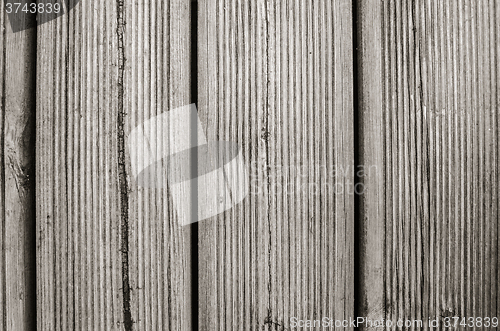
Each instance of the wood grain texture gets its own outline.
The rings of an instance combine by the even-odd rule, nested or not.
[[[38,27],[37,123],[37,273],[38,330],[190,330],[189,230],[182,230],[175,221],[167,192],[138,188],[131,175],[129,151],[126,140],[131,129],[151,117],[179,104],[189,104],[189,56],[186,51],[186,42],[189,38],[189,7],[184,0],[164,3],[119,1],[81,1],[71,13]]]
[[[290,318],[311,319],[326,317],[341,319],[353,317],[353,255],[354,195],[347,192],[347,186],[353,183],[353,134],[352,7],[351,1],[205,0],[199,2],[199,77],[198,94],[200,118],[206,127],[208,140],[236,141],[241,147],[250,174],[250,193],[243,202],[219,216],[199,223],[199,313],[201,330],[284,330],[290,328]]]
[[[118,81],[119,57],[117,38],[117,4],[113,2],[96,2],[82,1],[72,12],[38,27],[37,68],[37,250],[37,330],[125,330],[122,286],[120,189],[118,181]]]
[[[0,126],[0,183],[0,243],[1,247],[0,266],[0,331],[18,330],[31,330],[35,329],[35,209],[35,187],[34,183],[35,167],[34,149],[35,145],[35,50],[36,39],[34,29],[13,33],[6,14],[3,9],[0,15],[0,25],[2,29],[0,35],[0,97],[1,101]]]
[[[360,122],[362,126],[362,163],[378,167],[378,176],[363,177],[366,190],[361,207],[363,230],[361,254],[361,301],[360,314],[376,319],[439,319],[442,326],[445,316],[472,317],[498,316],[498,262],[498,173],[499,133],[498,108],[500,8],[495,1],[426,1],[364,1],[358,1],[359,12],[360,68]],[[429,330],[425,322],[423,328],[411,327],[411,330]],[[456,328],[484,330],[480,327]]]
[[[129,243],[130,303],[135,330],[191,330],[191,226],[181,227],[172,200],[172,192],[165,181],[163,188],[139,187],[132,177],[129,183]],[[191,13],[190,0],[180,0],[162,1],[147,0],[145,1],[127,1],[124,6],[123,25],[123,55],[126,61],[123,74],[124,112],[124,127],[126,133],[148,120],[168,111],[191,104],[191,49]],[[157,146],[168,144],[171,130],[164,128],[157,131],[161,135],[149,138],[157,140]],[[155,124],[159,127],[163,124],[159,121]],[[178,123],[170,123],[171,127],[175,127]],[[127,162],[127,174],[131,170]]]

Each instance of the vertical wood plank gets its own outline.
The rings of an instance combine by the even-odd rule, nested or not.
[[[376,319],[424,319],[424,328],[412,326],[412,330],[429,330],[428,319],[438,319],[441,326],[447,317],[498,317],[498,175],[499,129],[498,116],[499,48],[498,43],[500,10],[494,1],[436,1],[418,0],[411,2],[391,0],[387,1],[358,1],[359,8],[360,72],[363,163],[378,167],[378,175],[365,178],[366,191],[361,210],[364,229],[362,255],[361,314]],[[476,326],[464,328],[482,330],[484,326]]]
[[[387,110],[383,108],[383,82],[381,76],[383,66],[382,19],[381,0],[369,0],[367,1],[357,1],[357,17],[358,87],[358,130],[359,149],[357,152],[359,165],[369,167],[374,166],[377,171],[374,176],[360,176],[359,180],[364,188],[364,193],[357,198],[360,224],[359,236],[356,241],[359,251],[359,263],[356,267],[359,273],[359,287],[358,292],[360,299],[356,307],[358,316],[365,317],[372,320],[385,317],[385,285],[383,281],[385,273],[384,257],[385,241],[385,208],[386,200],[392,198],[385,196],[384,183],[380,173],[386,159],[381,151],[384,151],[384,135],[385,129],[383,119]]]
[[[353,189],[353,138],[352,5],[350,1],[263,1],[204,0],[199,2],[199,79],[198,94],[200,118],[207,128],[208,140],[236,141],[241,148],[250,175],[250,192],[244,201],[222,215],[199,222],[199,264],[200,328],[204,330],[282,330],[290,328],[292,316],[301,319],[320,319],[324,316],[336,319],[353,317],[353,253],[354,195],[347,190]]]
[[[118,176],[118,78],[119,64],[117,30],[117,2],[82,2],[69,13],[38,27],[37,68],[37,314],[39,330],[125,330],[122,276],[121,236],[122,218],[120,207],[120,190]]]
[[[35,287],[35,181],[35,161],[34,157],[35,137],[35,51],[36,39],[35,28],[14,33],[4,9],[0,14],[0,25],[2,29],[0,36],[0,74],[2,78],[0,90],[2,101],[0,127],[1,136],[0,151],[1,166],[0,213],[0,236],[1,248],[0,269],[0,330],[32,330],[36,328]]]
[[[127,134],[136,127],[141,125],[146,121],[152,119],[159,135],[150,135],[148,138],[158,140],[154,143],[150,141],[150,146],[166,146],[172,134],[169,129],[181,123],[171,123],[169,127],[162,127],[163,121],[158,120],[160,114],[191,104],[191,52],[191,0],[181,0],[161,1],[125,1],[123,16],[123,45],[122,56],[126,59],[123,73],[124,113],[124,127]],[[134,178],[130,178],[129,187],[129,251],[130,299],[131,311],[135,330],[191,330],[191,226],[182,227],[172,201],[172,192],[165,181],[158,188],[139,187]],[[130,166],[127,160],[127,173]],[[154,154],[160,151],[150,151]]]
[[[119,0],[111,2],[82,1],[68,14],[40,26],[38,33],[37,122],[37,272],[38,330],[190,330],[189,232],[179,227],[174,218],[167,192],[158,192],[137,187],[131,172],[127,138],[131,129],[150,117],[177,105],[189,103],[189,55],[187,51],[189,36],[189,7],[185,1],[170,1],[166,3],[140,2]]]

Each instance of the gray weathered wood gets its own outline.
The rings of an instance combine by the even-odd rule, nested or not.
[[[335,194],[335,184],[353,184],[353,135],[352,6],[351,1],[199,0],[199,83],[198,87],[200,116],[207,129],[208,140],[233,140],[241,146],[250,177],[250,194],[243,202],[219,216],[199,223],[199,262],[200,330],[282,330],[290,327],[290,318],[311,319],[326,317],[341,319],[353,317],[353,250],[354,196],[341,189]],[[348,173],[332,174],[337,169]]]
[[[191,228],[181,226],[172,203],[171,192],[167,187],[154,189],[138,187],[132,177],[128,183],[131,190],[129,197],[130,210],[129,223],[129,265],[131,292],[131,307],[135,330],[191,330]],[[160,114],[191,103],[190,49],[191,45],[190,22],[190,0],[150,1],[126,1],[123,22],[125,28],[123,36],[124,47],[123,54],[126,59],[123,78],[124,90],[125,132]],[[170,135],[162,130],[158,131],[164,133],[155,139],[164,139]],[[127,170],[128,174],[130,169],[127,160]]]
[[[361,298],[360,315],[367,315],[373,319],[439,319],[442,326],[446,316],[471,317],[498,316],[498,271],[499,133],[498,110],[499,57],[500,9],[495,1],[436,1],[358,0],[359,11],[360,69],[360,112],[362,156],[362,164],[377,166],[377,175],[363,178],[366,189],[361,206],[362,234],[360,290]],[[484,327],[458,328],[484,330]]]
[[[190,228],[183,229],[176,223],[167,192],[138,188],[131,175],[127,136],[130,131],[145,120],[172,107],[189,103],[189,11],[189,2],[178,0],[158,3],[151,1],[81,1],[71,13],[38,27],[37,125],[37,272],[38,330],[190,330]]]
[[[82,1],[72,12],[38,27],[37,66],[37,304],[37,330],[123,330],[122,260],[120,252],[122,218],[120,216],[120,193],[118,177],[118,72],[119,64],[117,34],[117,12],[116,3]]]
[[[13,34],[7,15],[3,9],[0,15],[0,25],[2,29],[0,36],[0,94],[1,104],[0,137],[1,183],[0,197],[0,331],[31,330],[35,329],[35,236],[35,188],[34,184],[35,166],[34,150],[35,142],[34,130],[35,118],[35,45],[36,41],[34,28]]]

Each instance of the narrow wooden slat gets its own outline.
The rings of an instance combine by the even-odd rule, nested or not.
[[[281,330],[290,329],[292,316],[302,320],[328,317],[341,320],[353,317],[353,253],[354,195],[347,190],[353,190],[353,140],[352,5],[350,1],[240,0],[204,0],[199,2],[199,78],[198,93],[200,118],[206,128],[208,141],[219,140],[234,141],[240,145],[250,178],[250,192],[243,202],[217,217],[199,222],[199,288],[200,330]]]
[[[360,118],[362,125],[362,163],[378,168],[378,175],[363,178],[367,192],[362,196],[361,217],[363,228],[361,255],[361,300],[360,314],[376,319],[423,319],[424,328],[412,326],[411,330],[429,330],[428,319],[438,319],[442,327],[448,317],[498,317],[498,177],[499,127],[498,116],[499,48],[498,43],[500,11],[495,1],[434,1],[420,0],[409,2],[396,0],[382,1],[359,1],[360,77]],[[458,330],[472,329],[484,330],[485,326],[476,325]]]
[[[35,184],[34,180],[35,170],[34,148],[35,144],[35,51],[36,40],[34,28],[14,33],[11,27],[6,13],[3,9],[0,18],[0,25],[2,29],[0,36],[0,74],[2,78],[0,92],[2,102],[0,119],[1,145],[0,150],[1,168],[0,181],[2,185],[0,191],[0,239],[1,247],[0,268],[0,331],[19,330],[35,330],[35,254]]]
[[[165,182],[160,184],[160,188],[138,187],[135,179],[131,178],[129,184],[129,245],[130,307],[135,330],[191,330],[191,226],[182,227],[172,201],[172,192]],[[191,45],[190,0],[148,1],[126,1],[123,14],[123,46],[122,55],[126,59],[123,75],[123,89],[124,97],[123,110],[126,114],[123,125],[127,133],[151,118],[158,128],[158,135],[148,137],[156,140],[155,146],[167,145],[172,134],[167,130],[181,123],[169,123],[169,127],[161,127],[163,122],[155,119],[161,114],[191,104],[191,75],[190,71],[191,59],[190,49]],[[127,173],[130,168],[127,162]]]
[[[145,120],[172,107],[189,103],[189,41],[189,7],[184,0],[164,3],[121,1],[109,2],[82,1],[68,14],[40,26],[38,31],[37,126],[37,271],[38,330],[190,330],[189,229],[182,229],[175,221],[167,192],[138,187],[131,174],[130,155],[127,138],[131,130]]]

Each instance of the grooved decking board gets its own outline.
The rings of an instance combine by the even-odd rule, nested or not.
[[[131,129],[155,114],[166,111],[173,105],[189,103],[189,75],[185,69],[190,60],[185,48],[189,33],[188,8],[184,0],[161,3],[128,1],[87,1],[83,0],[70,13],[38,27],[37,124],[37,285],[38,330],[190,330],[189,230],[178,227],[169,204],[168,192],[139,188],[131,175],[130,155],[127,139]]]
[[[500,32],[500,8],[495,1],[444,0],[440,1],[391,1],[359,1],[360,79],[360,118],[362,125],[362,163],[378,167],[378,176],[365,177],[366,192],[360,207],[364,233],[361,239],[361,300],[360,315],[390,319],[443,319],[447,316],[470,317],[498,316],[498,278],[499,128],[498,118],[500,50],[498,40]]]
[[[354,196],[334,185],[353,184],[353,128],[352,7],[351,1],[199,0],[199,77],[198,94],[200,118],[206,128],[208,140],[226,140],[238,142],[250,175],[250,193],[243,202],[221,215],[199,222],[199,322],[201,330],[276,330],[289,329],[291,316],[301,319],[348,318],[353,316],[353,254]]]
[[[124,312],[122,276],[120,194],[118,171],[118,72],[119,64],[117,36],[117,8],[115,2],[97,2],[83,1],[69,13],[37,28],[37,149],[37,330],[124,330]]]
[[[13,33],[7,16],[3,8],[0,14],[0,75],[0,96],[1,102],[0,119],[0,180],[1,184],[0,197],[0,331],[31,330],[35,328],[35,243],[35,188],[34,184],[35,166],[34,152],[35,142],[34,138],[35,108],[35,47],[36,39],[34,29]]]
[[[135,330],[191,330],[191,226],[180,226],[177,213],[172,202],[172,193],[166,182],[159,188],[138,187],[134,178],[130,178],[129,185],[131,191],[129,195],[129,266],[131,293],[131,309]],[[144,122],[161,114],[191,104],[190,49],[191,45],[190,22],[190,0],[151,1],[127,1],[124,8],[123,23],[125,28],[123,36],[125,67],[123,79],[124,89],[125,132],[127,133]],[[169,123],[170,127],[158,129],[158,136],[151,135],[149,139],[157,139],[155,146],[165,146],[169,141],[167,137],[171,137],[170,129],[181,123]],[[159,128],[163,121],[156,121]],[[127,171],[131,170],[127,163]]]

